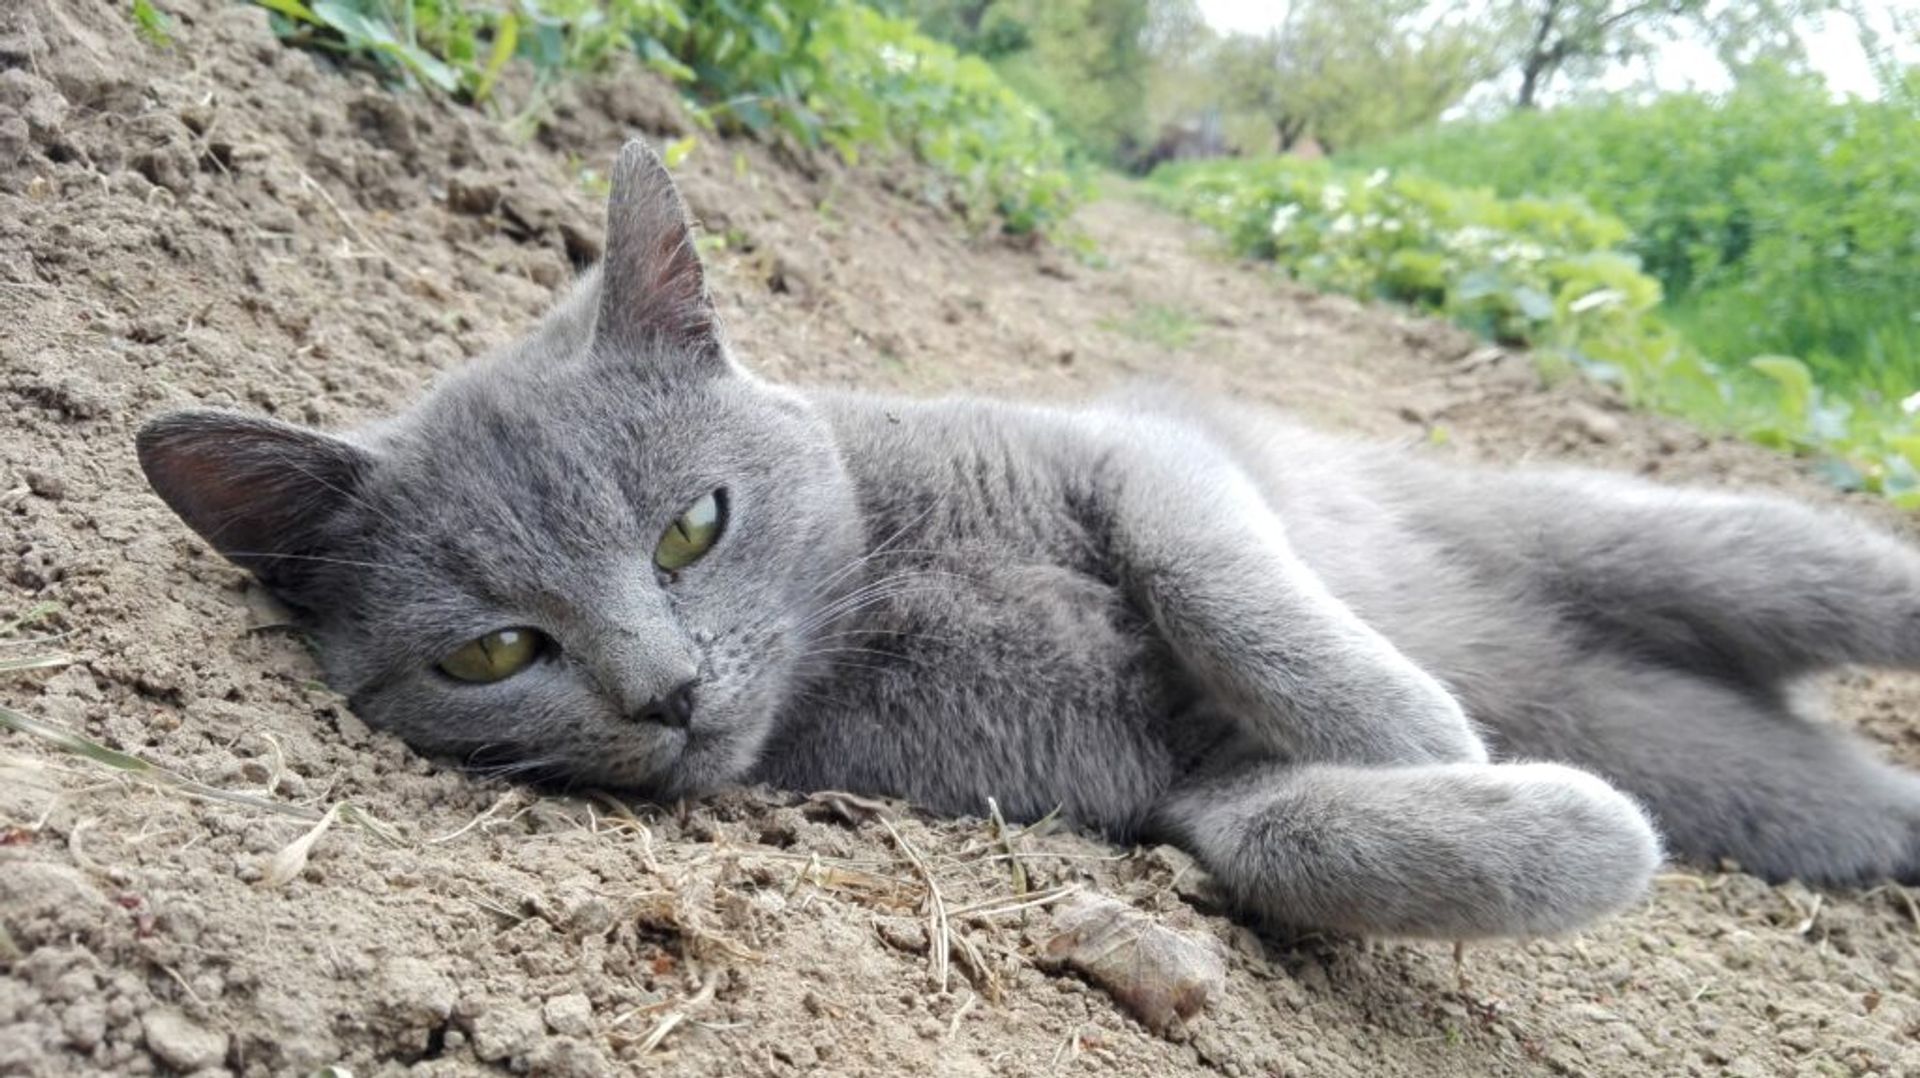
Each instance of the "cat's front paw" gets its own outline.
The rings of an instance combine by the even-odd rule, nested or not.
[[[1663,856],[1660,839],[1649,817],[1632,798],[1591,773],[1558,764],[1526,763],[1495,766],[1462,782],[1456,792],[1464,804],[1493,794],[1505,804],[1482,806],[1484,851],[1528,868],[1516,872],[1509,898],[1513,923],[1505,928],[1505,935],[1550,935],[1571,931],[1639,902]]]

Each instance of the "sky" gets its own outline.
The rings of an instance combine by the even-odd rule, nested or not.
[[[1657,89],[1668,91],[1693,89],[1711,92],[1728,88],[1731,80],[1708,46],[1698,41],[1682,40],[1667,45],[1648,63],[1632,67],[1622,66],[1602,79],[1606,89],[1624,89],[1650,80]],[[1852,26],[1838,17],[1821,24],[1807,23],[1802,31],[1811,65],[1824,76],[1835,93],[1873,97],[1879,92],[1866,55]],[[1259,33],[1279,24],[1287,5],[1275,0],[1197,0],[1205,19],[1218,30]],[[1867,0],[1862,5],[1873,19],[1901,0]]]

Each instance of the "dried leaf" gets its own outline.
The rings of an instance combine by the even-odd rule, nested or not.
[[[1225,961],[1211,940],[1198,940],[1159,925],[1152,917],[1114,899],[1083,893],[1054,907],[1053,916],[1057,934],[1045,945],[1046,958],[1072,969],[1107,992],[1150,1028],[1164,1035],[1179,1029],[1225,987]]]
[[[317,823],[300,837],[278,852],[267,865],[263,877],[263,883],[267,886],[276,888],[284,886],[300,875],[306,866],[312,849],[319,839],[332,825],[339,816],[341,806],[335,803]]]

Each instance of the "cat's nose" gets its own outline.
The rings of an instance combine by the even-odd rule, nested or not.
[[[630,717],[637,721],[650,722],[672,728],[684,728],[689,725],[693,711],[696,680],[689,679],[669,692],[643,704]]]

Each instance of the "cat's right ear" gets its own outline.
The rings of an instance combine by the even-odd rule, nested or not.
[[[620,351],[660,356],[661,351],[722,370],[726,360],[687,210],[663,162],[644,142],[635,139],[624,146],[611,177],[606,242],[595,336]]]
[[[282,598],[296,605],[307,605],[301,592],[324,560],[325,539],[374,462],[369,452],[335,437],[271,419],[210,410],[176,412],[148,422],[136,436],[137,459],[154,491],[193,529],[233,563],[248,570]]]

